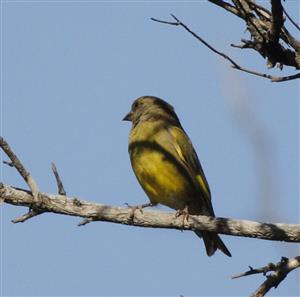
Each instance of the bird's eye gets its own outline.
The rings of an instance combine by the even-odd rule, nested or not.
[[[139,104],[139,103],[140,102],[136,101],[133,103],[132,110],[136,110],[138,108]]]

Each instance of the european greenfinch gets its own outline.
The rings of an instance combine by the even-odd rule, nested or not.
[[[131,121],[132,126],[129,137],[129,151],[132,167],[137,179],[149,198],[152,205],[161,204],[180,211],[187,210],[188,214],[195,215],[200,215],[215,216],[211,200],[211,192],[199,160],[192,144],[188,136],[182,127],[173,107],[163,100],[152,96],[144,96],[135,100],[132,105],[131,111],[125,116],[124,120]],[[212,256],[218,248],[229,257],[231,254],[216,232],[194,231],[198,236],[203,238],[206,249],[207,255]]]

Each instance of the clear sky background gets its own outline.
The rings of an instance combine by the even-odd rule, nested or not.
[[[57,188],[50,167],[52,160],[56,163],[68,195],[109,205],[137,204],[149,201],[135,179],[130,164],[127,149],[127,139],[131,124],[120,121],[129,110],[133,100],[142,95],[153,95],[163,98],[173,105],[200,158],[212,191],[214,208],[217,216],[272,222],[299,223],[299,82],[274,83],[231,69],[228,63],[207,49],[182,29],[152,22],[149,17],[170,19],[169,14],[173,13],[214,46],[235,58],[242,65],[265,72],[265,61],[249,50],[232,49],[229,43],[237,43],[248,35],[240,21],[216,6],[202,1],[1,1],[2,43],[1,132],[34,177],[42,191],[56,194]],[[10,220],[28,211],[24,208],[3,205],[1,209],[1,295],[6,296],[147,296],[193,296],[247,296],[263,282],[264,277],[260,275],[231,280],[231,275],[247,270],[248,266],[258,267],[280,260],[281,256],[291,257],[299,254],[299,245],[253,239],[221,236],[234,257],[229,258],[218,252],[211,258],[207,257],[203,244],[192,232],[138,228],[98,222],[77,228],[78,218],[45,213],[22,224],[13,225]],[[290,274],[270,296],[299,296],[299,269]],[[27,187],[14,168],[1,165],[1,182],[19,187]],[[299,20],[299,1],[286,0],[285,7],[295,20]],[[289,75],[291,70],[272,70],[272,74]]]

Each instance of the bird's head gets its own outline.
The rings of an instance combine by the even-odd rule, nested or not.
[[[165,101],[159,98],[152,96],[142,96],[135,100],[132,105],[131,110],[123,119],[125,121],[131,121],[134,126],[140,121],[147,121],[164,120],[179,123],[179,121],[173,107]]]

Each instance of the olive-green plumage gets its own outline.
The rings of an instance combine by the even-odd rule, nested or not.
[[[132,122],[132,127],[129,137],[129,152],[132,166],[135,174],[140,184],[148,196],[152,204],[156,204],[160,203],[176,210],[182,210],[187,206],[189,214],[198,214],[211,216],[215,216],[211,202],[211,193],[199,160],[191,142],[189,138],[183,129],[173,107],[161,99],[150,96],[144,96],[135,100],[130,111],[124,119]],[[217,248],[227,255],[231,256],[229,251],[216,233],[195,231],[197,235],[203,238],[208,256],[213,255]]]

